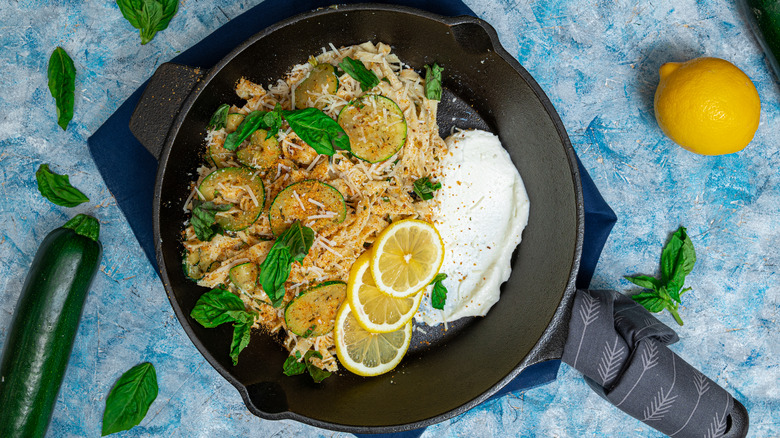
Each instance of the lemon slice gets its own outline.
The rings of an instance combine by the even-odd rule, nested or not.
[[[412,334],[412,321],[408,322],[398,330],[388,333],[372,333],[365,330],[357,321],[348,302],[345,302],[337,314],[334,335],[336,349],[339,360],[344,367],[353,373],[363,376],[374,376],[386,373],[394,369],[404,356],[409,346]]]
[[[395,298],[380,291],[376,287],[370,269],[370,252],[366,252],[358,258],[351,268],[347,290],[348,300],[353,312],[352,314],[360,325],[366,330],[373,333],[388,333],[399,329],[413,317],[419,307],[424,293],[418,293],[406,298]]]
[[[373,244],[371,255],[371,273],[379,290],[394,297],[401,298],[408,297],[422,290],[431,282],[440,269],[444,255],[444,245],[438,232],[432,224],[419,220],[407,219],[393,223],[382,231]]]

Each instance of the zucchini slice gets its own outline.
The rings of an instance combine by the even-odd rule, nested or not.
[[[392,99],[376,94],[367,94],[356,99],[342,109],[338,116],[338,122],[348,135],[350,140],[352,154],[365,161],[373,163],[387,160],[405,145],[407,134],[407,125],[402,111]]]
[[[231,133],[235,131],[244,119],[246,117],[242,114],[236,113],[231,113],[227,115],[226,121],[226,125],[225,129],[227,133]]]
[[[189,251],[185,250],[183,257],[182,263],[184,274],[191,280],[196,282],[203,278],[208,273],[219,267],[220,263],[213,260],[209,257],[203,255],[201,249],[199,248],[195,251]]]
[[[213,142],[209,145],[208,152],[208,159],[214,166],[218,168],[222,168],[229,167],[228,161],[234,156],[232,151],[227,150],[219,144]]]
[[[333,186],[316,180],[304,180],[290,185],[281,191],[274,199],[269,210],[269,219],[272,232],[277,236],[284,232],[295,220],[300,220],[303,225],[312,228],[316,233],[331,224],[342,222],[346,216],[346,206],[343,195]]]
[[[258,170],[264,171],[270,168],[277,162],[281,155],[281,148],[275,136],[266,139],[268,132],[261,129],[256,131],[251,135],[249,144],[239,149],[236,154],[239,162],[243,165]]]
[[[249,262],[237,265],[231,268],[229,272],[229,279],[237,288],[244,292],[251,293],[254,291],[257,284],[257,280],[259,271],[258,266],[254,263]]]
[[[233,203],[233,208],[216,216],[216,222],[228,231],[241,231],[255,222],[263,211],[265,198],[264,185],[259,175],[254,175],[250,169],[239,167],[226,167],[215,171],[206,176],[199,186],[199,190],[207,202],[212,201],[218,204]]]
[[[333,330],[337,311],[346,298],[347,284],[340,281],[329,281],[314,286],[304,291],[285,307],[285,321],[289,330],[301,337],[316,337],[324,335]]]
[[[310,107],[314,107],[322,110],[326,107],[326,102],[320,102],[314,103],[318,95],[325,93],[330,94],[336,94],[339,85],[334,66],[330,64],[324,63],[314,67],[307,78],[299,84],[295,91],[295,105],[296,109],[300,109]]]

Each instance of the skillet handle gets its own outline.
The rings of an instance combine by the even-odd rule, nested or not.
[[[203,76],[201,69],[173,63],[165,63],[160,65],[150,79],[131,117],[129,127],[132,133],[149,152],[158,160],[161,154],[168,133],[177,116],[184,101]]]
[[[569,327],[568,337],[563,351],[562,360],[584,374],[589,384],[598,394],[623,411],[661,432],[674,437],[746,437],[749,425],[748,414],[744,406],[716,383],[695,369],[666,346],[679,340],[677,334],[658,320],[643,307],[628,297],[615,291],[578,290],[575,296]]]

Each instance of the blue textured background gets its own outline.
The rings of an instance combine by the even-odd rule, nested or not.
[[[780,380],[778,331],[780,242],[780,176],[778,87],[759,48],[731,1],[657,1],[597,0],[509,1],[465,0],[478,15],[495,26],[504,45],[538,81],[562,117],[577,152],[619,218],[596,272],[593,286],[627,291],[633,289],[622,275],[657,272],[660,250],[669,233],[681,225],[687,226],[699,259],[688,281],[693,290],[684,296],[681,314],[687,325],[677,328],[681,341],[672,348],[740,399],[751,413],[751,437],[780,436]],[[85,139],[161,64],[260,1],[184,0],[170,27],[145,46],[112,1],[19,1],[0,2],[0,291],[0,343],[1,347],[27,270],[42,237],[78,212],[90,213],[101,219],[105,256],[89,297],[49,434],[56,437],[99,436],[105,396],[120,373],[139,362],[152,361],[157,368],[161,392],[141,425],[119,436],[349,436],[288,421],[264,421],[248,413],[235,390],[205,362],[187,338],[173,314],[161,284],[143,254],[89,156]],[[653,117],[652,102],[660,64],[706,55],[726,58],[750,75],[762,99],[761,123],[754,141],[741,153],[716,158],[689,154],[663,136]],[[577,372],[563,364],[557,382],[496,400],[429,429],[424,436],[659,436],[657,432],[616,410],[589,390]],[[49,54],[59,44],[67,50],[77,66],[75,117],[66,133],[57,128],[54,104],[47,88],[46,71]],[[38,195],[33,174],[40,163],[51,163],[53,171],[71,175],[71,181],[93,200],[72,210],[55,206]],[[675,327],[667,313],[659,318]]]

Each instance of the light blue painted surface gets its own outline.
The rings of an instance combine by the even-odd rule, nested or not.
[[[780,436],[780,342],[778,336],[780,241],[780,114],[778,88],[759,49],[730,1],[616,1],[556,0],[546,2],[467,0],[469,6],[497,29],[503,44],[538,81],[560,114],[581,159],[619,218],[594,277],[593,287],[631,289],[622,275],[656,272],[660,250],[668,234],[680,225],[687,226],[699,256],[680,312],[687,325],[678,329],[681,341],[672,348],[740,399],[751,413],[751,437]],[[185,335],[171,309],[162,287],[88,155],[86,139],[155,68],[260,1],[184,1],[169,28],[144,47],[112,1],[64,1],[52,2],[0,2],[0,347],[2,343],[27,270],[42,237],[74,214],[84,212],[100,217],[105,255],[90,294],[49,434],[54,437],[98,436],[106,393],[121,372],[144,360],[157,365],[160,394],[140,426],[119,436],[213,437],[218,436],[349,436],[288,421],[273,422],[259,419],[247,412],[236,390],[221,378],[202,358]],[[721,57],[734,62],[752,78],[762,99],[762,120],[755,139],[744,152],[723,157],[703,157],[686,152],[664,137],[655,122],[651,105],[661,63],[684,60],[703,55]],[[430,428],[424,436],[560,436],[659,436],[653,430],[616,410],[590,391],[577,372],[563,365],[557,382],[482,405],[458,417]],[[54,106],[46,85],[47,56],[59,44],[73,57],[77,70],[75,118],[66,133],[57,128]],[[71,174],[71,181],[93,200],[72,210],[58,207],[38,196],[33,174],[40,163],[50,163],[56,172]],[[673,319],[665,313],[659,318],[673,326]]]

